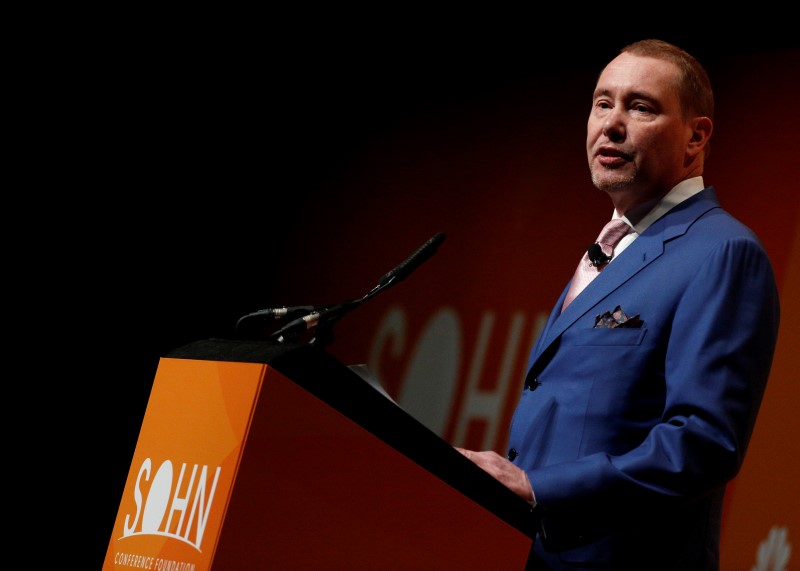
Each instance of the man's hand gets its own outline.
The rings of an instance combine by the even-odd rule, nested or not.
[[[500,455],[493,451],[486,451],[478,452],[456,447],[454,448],[475,464],[525,500],[530,502],[534,501],[533,491],[526,472],[525,472]]]

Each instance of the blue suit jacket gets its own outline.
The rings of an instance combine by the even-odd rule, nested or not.
[[[559,312],[568,287],[561,295],[531,353],[526,383],[509,429],[509,458],[527,472],[536,496],[542,524],[531,557],[547,560],[553,569],[580,569],[696,570],[717,569],[723,494],[727,483],[738,473],[749,441],[771,367],[779,323],[779,303],[773,270],[759,239],[721,207],[711,186],[678,205],[654,223],[600,273],[563,313]],[[643,320],[640,328],[594,328],[596,316],[617,306]]]

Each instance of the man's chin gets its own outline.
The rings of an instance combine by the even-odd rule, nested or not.
[[[619,176],[613,176],[613,174],[607,171],[600,174],[592,173],[592,183],[599,190],[607,192],[615,192],[628,189],[634,181],[631,176],[621,176],[621,172]]]

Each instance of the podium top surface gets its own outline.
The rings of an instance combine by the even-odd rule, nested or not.
[[[269,363],[279,356],[303,346],[298,344],[240,340],[235,340],[216,338],[212,338],[205,340],[201,340],[179,347],[168,353],[165,357],[174,358],[223,361]]]

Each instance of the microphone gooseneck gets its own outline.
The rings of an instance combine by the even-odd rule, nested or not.
[[[303,332],[320,327],[330,328],[330,325],[337,321],[364,302],[380,292],[391,287],[408,276],[433,255],[445,238],[445,234],[439,231],[399,265],[382,276],[375,287],[361,298],[347,301],[332,306],[322,307],[312,307],[311,311],[291,321],[271,335],[270,339],[279,342],[283,342],[294,339]]]

